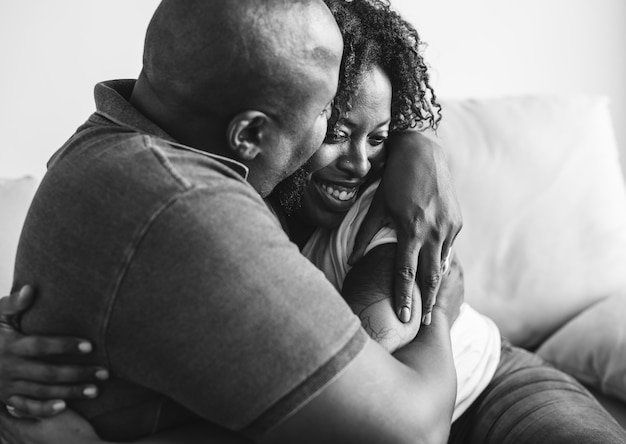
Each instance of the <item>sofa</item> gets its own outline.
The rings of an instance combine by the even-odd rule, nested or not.
[[[577,378],[590,389],[626,429],[626,185],[619,165],[618,152],[607,98],[592,96],[552,96],[542,95],[479,99],[443,100],[443,119],[437,133],[446,152],[464,217],[464,226],[453,247],[465,270],[465,298],[477,309],[493,318],[505,336],[516,344],[536,352],[553,364]],[[0,222],[0,287],[5,294],[10,290],[13,260],[21,225],[38,182],[35,178],[0,180],[0,207],[4,210]]]

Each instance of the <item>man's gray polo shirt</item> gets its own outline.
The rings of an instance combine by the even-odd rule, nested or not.
[[[34,308],[22,319],[25,332],[82,337],[93,341],[96,351],[80,362],[107,366],[114,377],[104,384],[98,399],[70,404],[91,421],[104,439],[130,439],[185,422],[197,415],[216,425],[258,437],[309,400],[352,360],[368,340],[357,319],[327,279],[290,242],[260,196],[245,180],[246,168],[239,163],[180,145],[128,104],[134,81],[114,81],[96,85],[97,111],[54,156],[31,207],[19,244],[14,287],[35,282],[40,295]]]

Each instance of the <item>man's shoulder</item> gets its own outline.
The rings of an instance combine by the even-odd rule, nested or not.
[[[170,193],[178,193],[194,188],[203,188],[208,192],[212,188],[230,187],[244,193],[257,200],[262,200],[246,180],[247,171],[246,167],[233,160],[214,155],[153,135],[118,126],[94,124],[88,121],[55,153],[49,162],[47,176],[63,177],[77,186],[115,186],[112,182],[126,188],[132,193],[146,193],[155,192],[159,196]]]

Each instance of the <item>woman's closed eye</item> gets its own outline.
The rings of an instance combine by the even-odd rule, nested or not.
[[[386,135],[378,135],[370,137],[369,136],[369,141],[370,145],[374,146],[378,146],[384,143],[385,143],[388,138]]]
[[[350,136],[346,133],[344,131],[338,130],[333,130],[335,131],[328,132],[324,140],[324,143],[329,144],[337,144],[345,142],[349,140]]]

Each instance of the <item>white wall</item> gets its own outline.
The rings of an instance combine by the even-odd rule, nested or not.
[[[436,92],[442,97],[478,97],[520,94],[548,93],[561,94],[602,94],[610,97],[615,129],[621,152],[622,171],[626,172],[626,0],[392,0],[392,4],[416,26],[423,40],[427,42],[426,57],[432,69]]]
[[[158,0],[0,0],[0,7],[0,149],[0,177],[17,177],[28,174],[38,177],[43,176],[47,159],[94,110],[92,88],[98,81],[115,78],[136,78],[140,70],[143,38],[150,17]]]
[[[626,0],[391,0],[415,24],[428,44],[427,58],[433,69],[434,82],[440,97],[478,97],[528,93],[578,93],[605,94],[611,97],[618,138],[622,148],[622,167],[626,168]],[[46,0],[1,0],[0,5],[0,151],[0,177],[17,177],[28,173],[40,177],[44,173],[46,160],[93,111],[92,87],[97,81],[112,78],[136,77],[139,71],[144,31],[158,0],[65,0],[57,2]]]

